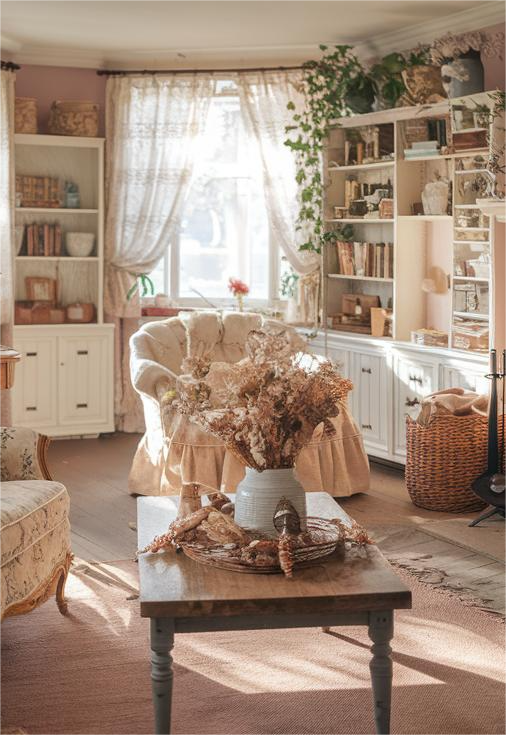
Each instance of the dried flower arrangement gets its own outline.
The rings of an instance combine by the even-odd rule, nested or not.
[[[230,277],[229,279],[228,288],[229,290],[237,300],[239,309],[239,311],[243,311],[243,300],[244,296],[248,295],[250,289],[249,289],[248,285],[239,279],[237,279]]]
[[[157,552],[180,547],[189,557],[199,562],[220,568],[238,572],[271,573],[282,572],[291,579],[295,565],[306,565],[331,554],[340,546],[353,545],[360,549],[374,542],[363,528],[353,520],[351,526],[345,525],[338,518],[330,520],[315,518],[308,519],[307,529],[303,531],[300,524],[300,518],[292,505],[284,499],[279,502],[274,517],[274,523],[278,534],[277,538],[267,538],[258,533],[247,532],[232,520],[233,507],[228,498],[220,493],[210,495],[210,504],[197,510],[190,514],[171,523],[166,533],[157,537],[137,554]]]
[[[352,387],[351,381],[341,378],[331,363],[306,354],[294,354],[286,333],[272,334],[261,331],[252,331],[246,342],[246,358],[235,364],[214,363],[201,359],[187,359],[183,368],[191,373],[178,377],[176,395],[171,392],[164,402],[171,408],[175,408],[203,429],[219,437],[231,451],[247,465],[257,470],[293,467],[300,451],[311,439],[316,427],[322,423],[329,435],[335,432],[331,419],[339,414],[338,402]]]

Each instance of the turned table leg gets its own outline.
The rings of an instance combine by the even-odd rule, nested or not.
[[[369,636],[373,643],[371,647],[372,658],[370,662],[370,667],[374,705],[374,713],[377,734],[386,735],[390,732],[390,718],[392,683],[392,666],[390,642],[393,636],[393,611],[369,613]]]
[[[173,676],[171,651],[174,643],[174,627],[172,619],[155,619],[150,619],[151,672],[152,688],[155,722],[155,735],[166,735],[170,732],[171,710]]]

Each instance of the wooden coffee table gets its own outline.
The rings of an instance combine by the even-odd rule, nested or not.
[[[170,733],[173,673],[171,652],[175,633],[184,633],[286,628],[366,625],[372,642],[370,667],[377,733],[389,733],[392,680],[392,667],[390,641],[393,635],[393,610],[411,607],[411,594],[375,546],[368,546],[366,558],[344,558],[338,553],[314,566],[296,570],[292,579],[286,579],[281,575],[244,574],[221,570],[199,564],[180,553],[169,551],[142,555],[139,559],[140,591],[140,614],[151,619],[151,671],[156,733]],[[177,512],[177,499],[169,497],[138,498],[138,548],[143,548],[157,535],[164,533]],[[308,515],[347,520],[348,516],[330,496],[324,493],[312,493],[307,495]],[[315,712],[315,729],[319,717]]]

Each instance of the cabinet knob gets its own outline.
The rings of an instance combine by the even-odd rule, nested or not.
[[[80,355],[86,355],[88,354],[88,350],[77,350],[77,354]]]
[[[24,410],[29,411],[36,411],[37,409],[37,407],[35,406],[29,406]]]
[[[77,405],[76,403],[76,408],[87,408],[88,406],[88,404],[86,403],[78,403]]]
[[[411,407],[417,405],[421,404],[420,403],[419,399],[415,397],[414,399],[410,399],[409,397],[406,397],[405,404],[406,406]]]
[[[421,377],[417,376],[410,375],[409,377],[409,381],[411,382],[415,382],[421,384],[423,383],[423,379]]]
[[[369,424],[361,424],[361,428],[363,429],[372,430],[372,426]]]
[[[372,374],[371,373],[371,368],[363,368],[361,369],[362,373]]]
[[[28,357],[37,356],[37,352],[27,352],[26,355]]]

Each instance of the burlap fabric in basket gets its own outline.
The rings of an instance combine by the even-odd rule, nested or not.
[[[486,504],[471,491],[471,483],[487,468],[487,417],[475,414],[461,416],[440,414],[435,416],[428,425],[422,426],[408,416],[406,423],[406,440],[407,446],[406,485],[413,504],[426,509],[447,512],[467,512],[481,510]]]

